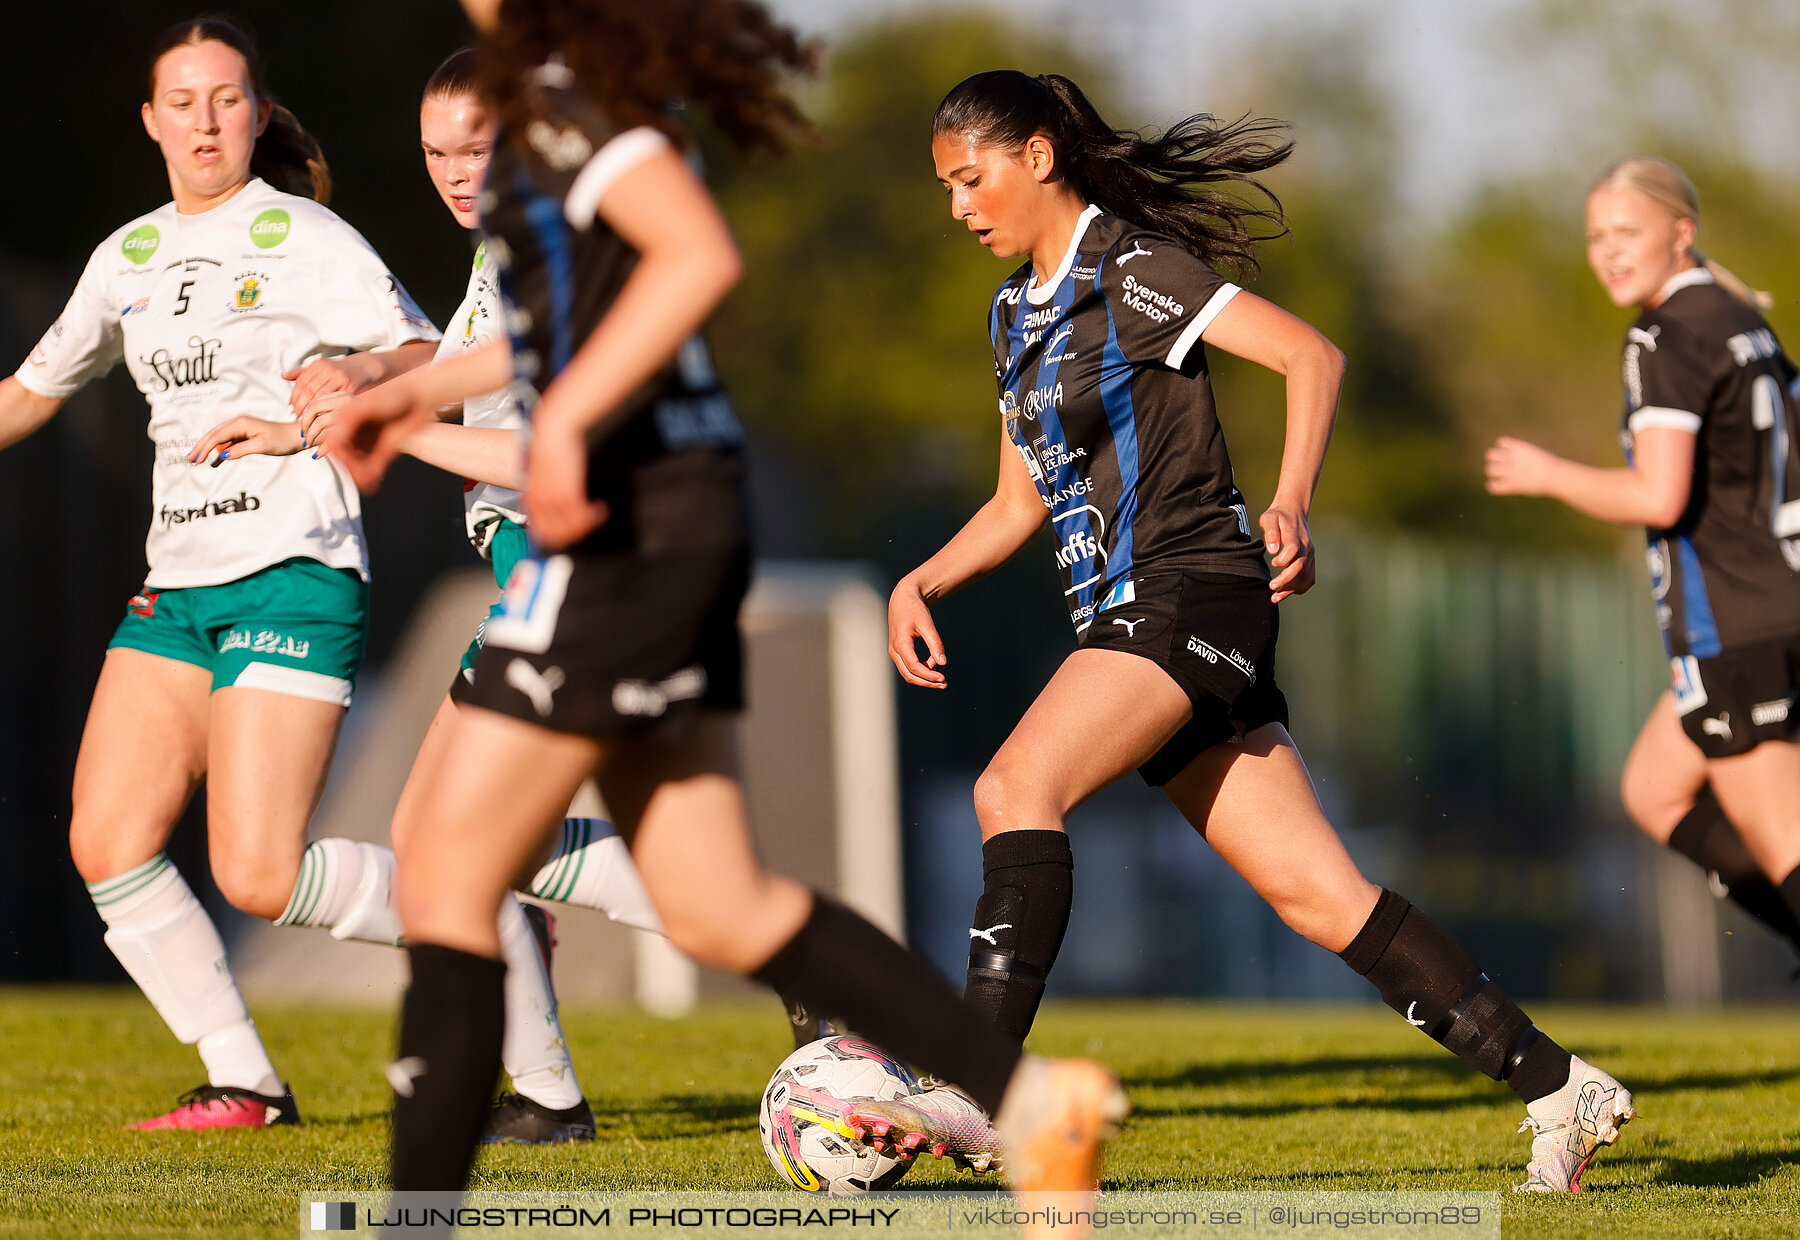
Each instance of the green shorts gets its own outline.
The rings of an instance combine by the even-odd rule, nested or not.
[[[293,558],[223,585],[144,591],[133,598],[108,647],[130,648],[210,669],[213,690],[230,687],[255,688],[348,706],[366,640],[368,586],[355,571],[331,568],[310,558]]]
[[[525,526],[508,519],[500,519],[487,543],[485,555],[489,558],[497,585],[504,590],[517,563],[531,554],[530,538]],[[487,622],[502,612],[502,605],[497,599],[478,627],[474,638],[461,660],[460,674],[466,682],[473,683],[473,665],[482,648]]]

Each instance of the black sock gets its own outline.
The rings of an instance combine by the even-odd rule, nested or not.
[[[1384,889],[1368,921],[1340,957],[1376,985],[1385,1001],[1414,1025],[1493,1079],[1506,1081],[1527,1104],[1560,1089],[1568,1080],[1570,1053],[1537,1031],[1523,1012],[1482,973],[1464,947],[1435,921],[1394,892]]]
[[[853,1029],[896,1056],[965,1089],[990,1115],[996,1111],[1021,1053],[1016,1045],[966,1004],[931,966],[853,911],[815,894],[812,912],[797,934],[751,975],[757,980],[820,1011],[829,1011]]]
[[[1800,950],[1800,917],[1790,902],[1760,869],[1743,844],[1742,839],[1721,808],[1709,784],[1702,787],[1691,810],[1686,814],[1668,839],[1668,847],[1691,860],[1710,875],[1728,898]]]
[[[504,962],[443,946],[421,942],[407,947],[412,978],[404,996],[398,1057],[389,1078],[408,1081],[406,1090],[395,1089],[391,1183],[396,1191],[461,1191],[466,1185],[498,1075],[504,1024]]]
[[[988,1015],[1003,1032],[1022,1043],[1029,1032],[1067,928],[1072,900],[1072,853],[1066,832],[1054,830],[1015,830],[996,835],[983,844],[984,890],[976,905],[971,932],[965,999]]]

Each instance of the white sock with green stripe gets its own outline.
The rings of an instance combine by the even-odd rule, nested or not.
[[[303,853],[295,889],[285,910],[273,924],[328,928],[332,937],[399,946],[402,940],[400,920],[392,898],[395,855],[386,847],[339,838],[315,840]]]
[[[504,984],[505,1016],[501,1061],[517,1092],[550,1109],[563,1110],[581,1103],[583,1097],[560,1022],[557,1005],[538,945],[519,901],[509,893],[503,902],[498,921],[502,959],[508,967]]]
[[[107,927],[105,942],[181,1042],[196,1045],[212,1083],[278,1096],[285,1090],[254,1027],[228,965],[225,949],[216,928],[177,869],[160,853],[149,861],[113,878],[86,885]]]
[[[557,850],[532,881],[527,891],[536,898],[599,910],[613,920],[635,928],[662,933],[663,928],[624,843],[610,822],[599,818],[570,817],[563,820]]]

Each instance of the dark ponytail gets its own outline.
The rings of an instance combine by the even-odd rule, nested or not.
[[[1049,139],[1066,174],[1087,201],[1133,224],[1171,237],[1208,264],[1248,275],[1259,271],[1256,245],[1287,233],[1279,199],[1254,177],[1286,160],[1293,144],[1278,137],[1286,126],[1274,120],[1247,117],[1225,124],[1205,113],[1186,117],[1155,137],[1111,128],[1073,80],[1052,73],[1033,77],[1012,69],[976,74],[954,87],[940,104],[933,121],[933,136],[965,135],[980,145],[1019,150],[1035,135]],[[1250,191],[1250,200],[1221,191],[1232,182]]]
[[[331,175],[319,142],[308,133],[288,108],[274,103],[269,122],[261,136],[257,138],[250,171],[279,190],[327,204],[331,191]],[[230,19],[218,16],[204,16],[176,24],[164,32],[153,44],[149,64],[149,97],[155,99],[157,66],[164,56],[179,47],[218,42],[241,54],[246,63],[250,88],[258,100],[270,99],[263,84],[263,67],[252,37]]]

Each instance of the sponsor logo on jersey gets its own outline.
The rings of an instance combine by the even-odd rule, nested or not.
[[[134,301],[121,310],[120,315],[121,319],[146,311],[150,304],[151,298],[143,297]]]
[[[1045,468],[1054,472],[1087,456],[1086,450],[1082,448],[1070,449],[1066,443],[1049,444],[1046,436],[1041,436],[1034,442],[1038,452],[1042,458]]]
[[[268,278],[265,273],[252,271],[241,273],[236,277],[238,284],[233,305],[229,307],[232,313],[240,313],[257,309],[261,305],[265,284]]]
[[[1017,441],[1020,413],[1016,396],[1011,390],[1006,390],[999,399],[999,411],[1003,420],[1003,427],[1008,438]]]
[[[271,208],[259,214],[251,223],[249,229],[250,240],[258,249],[267,250],[278,246],[287,239],[291,229],[291,217],[285,209]]]
[[[586,136],[573,127],[556,126],[540,118],[527,127],[526,136],[530,145],[551,168],[565,170],[583,166],[593,153],[592,144]]]
[[[240,649],[262,654],[276,654],[303,660],[309,656],[310,644],[308,640],[295,638],[291,635],[269,630],[232,629],[220,641],[219,650],[221,654]]]
[[[1702,734],[1719,737],[1728,743],[1732,742],[1733,734],[1730,722],[1730,712],[1722,712],[1718,717],[1702,719]]]
[[[154,224],[145,224],[134,230],[123,239],[121,248],[125,258],[136,265],[142,265],[151,259],[160,245],[160,232]]]
[[[1780,351],[1771,329],[1763,328],[1733,336],[1727,340],[1727,347],[1739,368],[1753,361],[1776,356]]]
[[[140,357],[140,363],[150,369],[155,378],[157,391],[162,392],[215,381],[217,358],[223,342],[217,338],[209,339],[195,336],[189,338],[188,347],[192,352],[182,356],[175,355],[168,348],[159,348],[147,357]]]
[[[1196,636],[1190,636],[1187,643],[1188,651],[1197,655],[1212,664],[1227,663],[1246,676],[1250,683],[1254,684],[1256,680],[1256,670],[1252,661],[1234,647],[1229,653],[1223,652]]]
[[[1022,286],[1008,286],[1003,288],[997,293],[998,300],[1014,306],[1018,305],[1022,292]]]
[[[1136,257],[1152,255],[1153,251],[1143,248],[1140,242],[1134,239],[1133,243],[1133,249],[1129,252],[1120,256],[1117,261],[1117,265],[1121,267]]]
[[[1063,313],[1062,308],[1054,305],[1040,310],[1032,311],[1026,314],[1020,325],[1022,329],[1028,332],[1048,327]]]
[[[1023,407],[1025,418],[1035,421],[1039,413],[1049,409],[1060,408],[1064,402],[1064,386],[1060,383],[1035,388],[1025,395]]]
[[[1080,279],[1090,279],[1096,274],[1097,268],[1089,266],[1083,266],[1077,265],[1071,267],[1070,274],[1073,278]]]
[[[261,499],[241,491],[239,495],[189,508],[171,508],[165,505],[160,511],[159,516],[165,527],[213,517],[256,511],[261,507]]]
[[[1040,493],[1040,497],[1047,508],[1054,509],[1057,505],[1093,492],[1096,485],[1091,478],[1079,477],[1068,485],[1048,494]]]
[[[1102,550],[1097,540],[1086,530],[1077,529],[1071,532],[1057,550],[1055,557],[1058,568],[1069,568],[1076,564],[1092,559],[1101,554]]]
[[[1123,286],[1123,299],[1126,305],[1156,322],[1161,323],[1180,317],[1185,313],[1185,307],[1172,297],[1159,292],[1136,280],[1134,276],[1126,275]]]
[[[1751,710],[1751,720],[1754,726],[1762,727],[1787,721],[1793,702],[1793,697],[1754,704]]]

